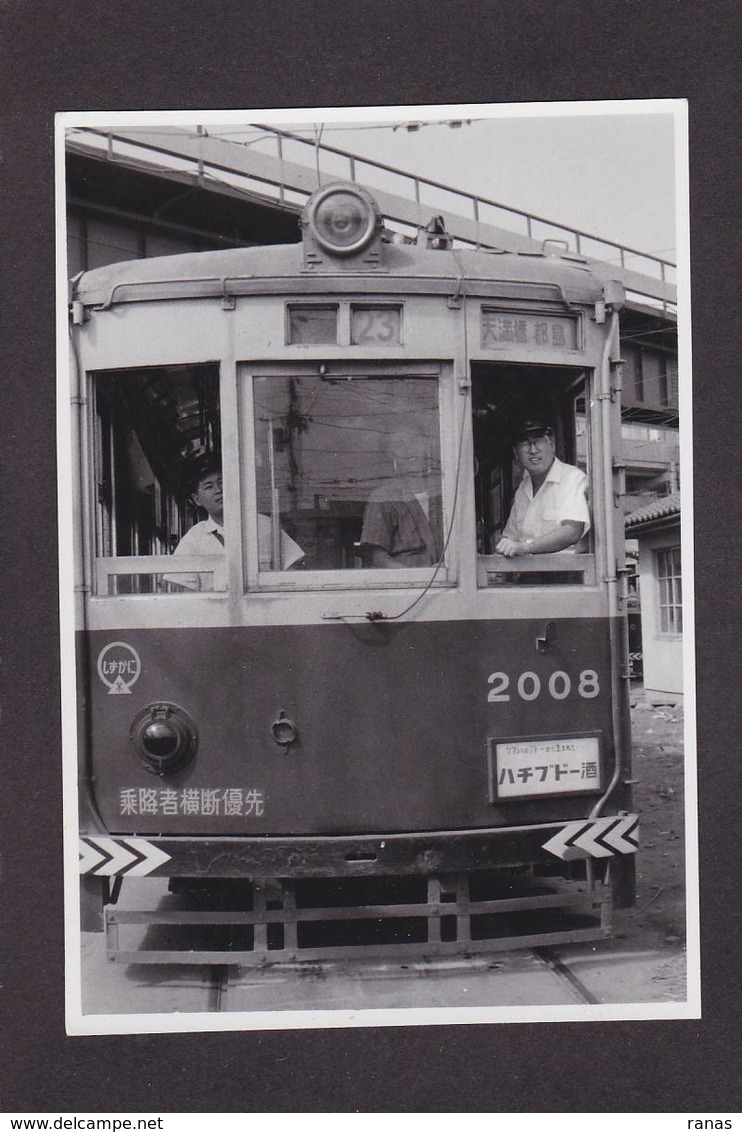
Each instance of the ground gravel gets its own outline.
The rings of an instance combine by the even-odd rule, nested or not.
[[[633,687],[631,696],[632,742],[633,751],[634,809],[640,814],[640,848],[637,858],[637,899],[635,908],[616,912],[616,938],[675,951],[684,949],[686,935],[684,793],[684,722],[682,706],[660,696],[649,696],[641,687]]]

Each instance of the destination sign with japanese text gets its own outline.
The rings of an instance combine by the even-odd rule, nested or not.
[[[577,318],[541,315],[481,308],[481,344],[483,348],[494,348],[514,346],[543,350],[575,350],[579,348]]]

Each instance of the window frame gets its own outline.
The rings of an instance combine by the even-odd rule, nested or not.
[[[457,407],[453,399],[453,365],[451,361],[365,360],[348,357],[328,362],[329,378],[362,377],[371,372],[376,379],[436,379],[438,395],[438,427],[444,551],[440,564],[392,569],[375,567],[316,570],[302,568],[279,571],[259,570],[257,545],[257,494],[254,383],[259,378],[284,378],[318,375],[319,362],[284,360],[270,362],[238,361],[236,367],[239,414],[242,553],[245,592],[344,590],[388,590],[455,587],[458,580],[457,557],[454,553],[451,509],[456,473],[451,438],[458,445],[459,425],[446,429],[445,423]]]
[[[110,366],[88,370],[86,376],[88,408],[85,471],[82,486],[86,514],[88,575],[91,598],[108,602],[117,600],[167,598],[189,599],[194,597],[223,598],[227,591],[227,556],[220,560],[199,556],[200,569],[190,567],[198,562],[191,556],[175,559],[178,569],[173,570],[174,554],[170,553],[128,554],[114,553],[113,548],[117,540],[116,485],[112,477],[110,514],[106,520],[104,501],[100,498],[99,483],[113,450],[115,428],[109,428],[108,451],[105,451],[104,418],[101,412],[101,378],[152,371],[202,370],[208,372],[216,387],[220,439],[223,443],[223,360],[211,358],[197,361],[170,362],[159,365]],[[178,573],[199,573],[212,576],[214,588],[201,590],[180,589],[170,584]],[[120,577],[131,577],[131,591],[116,592]],[[191,506],[170,492],[171,507],[177,510]],[[150,463],[155,480],[155,500],[164,490]],[[186,527],[178,537],[182,538],[190,527]],[[107,545],[110,551],[101,553]]]
[[[597,425],[594,406],[595,370],[589,366],[547,362],[540,363],[503,359],[489,364],[507,369],[532,368],[572,371],[572,381],[566,380],[561,396],[572,394],[571,403],[574,450],[573,463],[577,466],[577,443],[578,436],[576,407],[578,398],[585,400],[585,470],[588,477],[588,502],[591,519],[590,529],[587,535],[589,550],[573,553],[564,552],[507,558],[500,554],[477,554],[477,586],[480,591],[511,591],[524,586],[531,586],[535,590],[551,589],[556,585],[563,585],[572,590],[594,587],[598,581],[596,543],[598,532],[595,498],[594,456],[595,432]],[[530,575],[582,574],[581,581],[537,581],[530,583],[526,577]],[[518,484],[512,490],[510,501],[511,510]],[[556,455],[566,463],[571,463],[556,451]],[[517,579],[511,580],[511,575],[520,575]]]
[[[680,543],[653,549],[657,599],[657,636],[664,639],[677,639],[683,636],[682,562],[682,556]],[[670,594],[670,601],[663,601],[663,591]],[[679,624],[679,628],[669,628],[670,623]],[[667,563],[670,568],[668,573],[663,567]],[[677,570],[673,569],[677,564]]]

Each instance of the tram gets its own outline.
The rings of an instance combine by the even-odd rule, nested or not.
[[[388,232],[372,195],[355,183],[321,186],[303,209],[300,242],[123,262],[84,273],[71,284],[70,316],[82,926],[107,929],[109,957],[128,962],[259,962],[380,947],[467,952],[606,936],[613,904],[631,902],[639,819],[632,813],[621,466],[615,458],[620,433],[619,282],[556,246],[530,256],[455,247],[438,220],[412,238]],[[559,459],[587,473],[590,524],[580,543],[559,552],[509,556],[499,551],[520,476],[513,440],[523,419],[546,420]],[[221,539],[195,549],[181,540],[204,516],[198,470],[206,468],[219,495]],[[118,892],[147,878],[168,878],[174,904],[122,911]],[[368,523],[386,523],[391,508],[397,532],[412,524],[414,552],[379,557]],[[186,923],[203,936],[203,954],[157,942]],[[425,524],[399,518],[413,496]],[[143,929],[153,945],[129,938]]]

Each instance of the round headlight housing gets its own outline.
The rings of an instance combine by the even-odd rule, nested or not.
[[[306,220],[310,231],[319,246],[327,252],[339,256],[355,254],[365,249],[372,241],[381,224],[381,217],[376,203],[369,193],[360,186],[343,183],[336,183],[326,186],[313,195],[307,205]]]
[[[149,771],[161,776],[179,771],[193,760],[198,746],[198,733],[195,725],[187,712],[175,704],[164,702],[158,702],[149,705],[137,714],[131,726],[129,738],[137,754]]]

